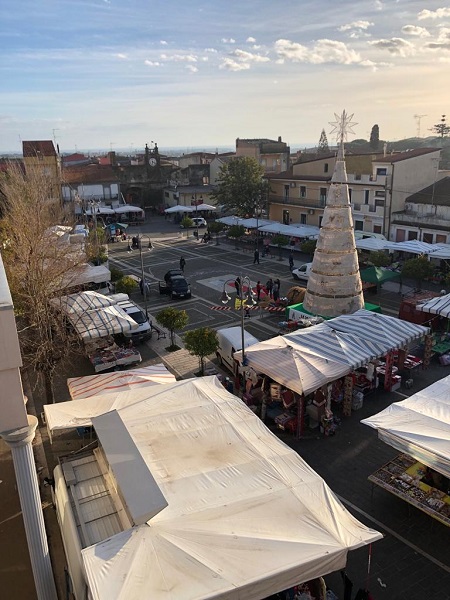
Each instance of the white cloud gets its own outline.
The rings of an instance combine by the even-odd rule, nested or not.
[[[450,49],[450,28],[446,27],[441,27],[436,41],[434,42],[428,42],[425,47],[431,49]]]
[[[338,28],[338,30],[342,32],[353,29],[360,29],[365,30],[374,25],[374,23],[367,21],[359,20],[361,21],[356,21],[343,25]]]
[[[198,72],[198,68],[196,66],[189,64],[187,66],[186,64],[186,69],[193,73],[194,73]]]
[[[422,10],[418,15],[418,20],[431,19],[450,17],[450,7],[442,7],[444,8],[439,8],[435,11],[431,11],[427,9]]]
[[[161,54],[160,57],[161,59],[172,62],[189,62],[193,63],[197,62],[197,58],[195,55],[185,54],[187,55],[177,54],[171,55]]]
[[[248,37],[246,41],[246,42],[251,43],[255,43],[256,41],[257,40],[253,37]]]
[[[220,69],[232,71],[237,71],[246,70],[250,68],[250,65],[247,63],[238,62],[230,58],[225,58],[221,64],[219,66]]]
[[[160,40],[160,44],[163,45],[168,45],[168,42],[164,40]]]
[[[430,37],[430,33],[426,28],[418,26],[410,25],[406,25],[402,27],[401,31],[405,34],[409,35],[423,38],[426,37]]]
[[[205,48],[205,52],[213,53],[217,53],[218,51],[214,48]]]
[[[268,62],[271,60],[267,57],[265,57],[258,54],[254,54],[240,49],[236,49],[230,54],[243,62],[253,63],[260,62]]]
[[[362,63],[361,58],[359,54],[346,46],[343,42],[325,39],[318,40],[312,48],[308,48],[298,43],[287,40],[282,39],[275,41],[275,50],[279,58],[296,62],[316,64],[330,63],[347,64]]]
[[[261,45],[254,44],[252,47],[253,50],[257,50],[261,49]]]
[[[144,64],[151,67],[157,67],[162,66],[160,62],[148,60],[146,60],[145,59]]]
[[[409,42],[401,38],[395,38],[388,39],[381,39],[367,42],[370,45],[382,49],[388,50],[392,54],[404,57],[409,56],[415,53],[415,49],[413,45]]]
[[[120,53],[119,53],[115,55],[117,58],[122,59],[126,59],[128,58],[126,54]]]
[[[375,9],[380,11],[384,9],[383,4],[381,0],[375,0]]]
[[[444,63],[450,63],[450,57],[441,57],[437,60],[439,60],[439,62]]]
[[[222,38],[221,42],[222,41],[224,43],[234,44],[236,43],[235,39],[231,38]]]

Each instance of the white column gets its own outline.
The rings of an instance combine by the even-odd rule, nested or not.
[[[57,596],[48,547],[37,475],[32,447],[32,443],[38,423],[36,417],[28,415],[28,426],[0,434],[11,449],[18,490],[27,540],[36,589],[39,600],[57,600]]]

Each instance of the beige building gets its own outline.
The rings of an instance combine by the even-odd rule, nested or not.
[[[282,139],[280,135],[277,141],[266,139],[236,139],[236,158],[247,157],[254,158],[264,169],[265,175],[281,173],[289,169],[290,161],[290,148]]]
[[[391,230],[392,213],[403,209],[406,198],[413,193],[436,181],[440,153],[440,149],[430,148],[424,148],[390,155],[345,155],[346,171],[355,230],[385,235],[389,240],[394,238]],[[269,196],[269,218],[286,224],[293,223],[321,226],[326,199],[336,161],[335,155],[329,155],[295,164],[286,172],[267,177],[271,190]]]
[[[53,179],[55,183],[52,187],[54,198],[60,198],[60,164],[59,157],[51,140],[42,140],[40,141],[23,141],[22,144],[25,169],[30,168],[37,168],[45,176]]]

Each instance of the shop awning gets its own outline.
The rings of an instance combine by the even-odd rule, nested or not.
[[[240,225],[243,219],[239,217],[235,216],[227,216],[216,219],[216,221],[225,225],[228,226]]]
[[[242,219],[239,224],[243,226],[248,229],[255,229],[267,225],[274,223],[274,221],[265,219],[257,218],[249,218],[247,219]]]
[[[69,272],[65,274],[63,287],[83,285],[90,283],[94,283],[96,284],[109,281],[111,280],[111,271],[104,265],[92,266],[94,265],[85,264],[76,269],[72,276]]]
[[[84,341],[137,330],[139,326],[120,306],[107,306],[102,308],[87,311],[82,313],[76,312],[68,314],[68,318],[76,331]]]
[[[390,242],[388,240],[384,240],[377,238],[364,238],[362,239],[356,239],[355,244],[357,249],[372,251],[381,251],[389,249]]]
[[[168,214],[188,212],[193,212],[194,208],[190,206],[178,205],[167,208],[163,211],[167,214]]]
[[[450,376],[448,376],[401,402],[391,404],[388,408],[373,416],[360,422],[378,430],[379,438],[396,449],[412,456],[418,460],[450,478]]]
[[[400,251],[408,253],[417,254],[430,254],[438,249],[438,245],[434,245],[416,240],[409,240],[411,241],[397,242],[389,242],[389,249],[395,251]]]
[[[151,398],[119,410],[120,420],[165,498],[168,505],[145,524],[128,529],[82,550],[82,557],[90,594],[94,600],[133,600],[137,598],[196,600],[211,598],[257,600],[298,583],[345,567],[348,552],[382,538],[379,533],[366,527],[347,511],[322,479],[292,449],[276,438],[244,403],[226,391],[216,377],[202,377],[156,388]],[[115,432],[102,428],[102,417],[98,417],[100,443],[114,452]]]
[[[102,394],[108,394],[137,389],[157,384],[173,383],[177,380],[163,364],[158,364],[145,367],[124,371],[72,378],[67,379],[67,383],[72,400],[78,400]]]
[[[450,316],[450,294],[446,294],[446,295],[433,298],[422,304],[416,306],[416,310],[419,310],[423,312],[434,314],[449,318]]]
[[[372,283],[381,284],[387,281],[400,281],[401,277],[401,274],[395,271],[390,270],[379,267],[372,266],[365,269],[360,272],[362,282],[363,281]]]
[[[114,208],[113,212],[116,214],[137,213],[143,213],[143,209],[140,207],[135,206],[131,205],[121,205],[119,206]]]
[[[314,226],[305,226],[301,225],[297,226],[290,225],[286,225],[279,223],[271,223],[271,224],[260,227],[259,228],[260,231],[266,233],[280,234],[292,237],[299,238],[304,238],[318,236],[319,232],[319,228]]]

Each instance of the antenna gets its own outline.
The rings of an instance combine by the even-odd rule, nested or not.
[[[415,114],[414,117],[416,119],[417,125],[417,137],[420,138],[421,132],[421,120],[422,118],[428,116],[425,114]]]

